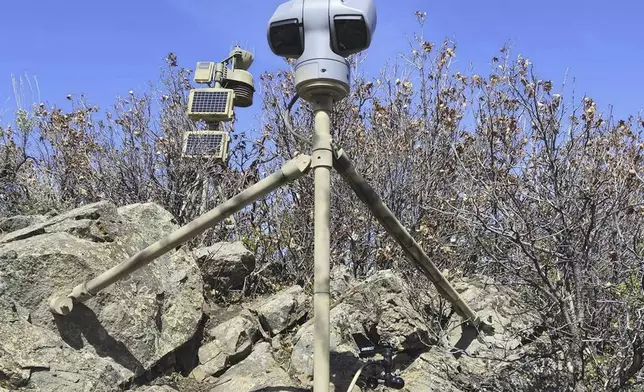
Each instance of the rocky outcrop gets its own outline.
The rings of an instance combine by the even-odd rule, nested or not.
[[[79,208],[37,224],[11,232],[0,239],[0,339],[0,381],[13,387],[27,385],[45,391],[90,391],[111,390],[139,375],[192,338],[202,317],[203,285],[198,268],[192,257],[183,250],[173,251],[103,291],[85,303],[75,306],[72,313],[64,317],[53,316],[48,310],[48,301],[53,294],[65,294],[76,285],[112,267],[177,228],[170,214],[155,204],[139,204],[118,208],[109,203],[102,202]],[[11,376],[5,382],[2,374]]]
[[[200,365],[195,368],[191,374],[196,380],[201,381],[211,376],[218,376],[231,366],[245,358],[252,352],[253,344],[259,340],[258,322],[251,314],[245,312],[227,321],[222,323],[208,331],[207,334],[211,340],[203,345],[198,352],[199,361]]]
[[[20,215],[11,217],[0,218],[0,236],[10,232],[16,231],[37,224],[42,223],[46,221],[46,217],[42,215]]]
[[[296,387],[294,383],[286,372],[274,359],[271,352],[271,346],[267,343],[259,343],[255,347],[251,355],[242,362],[232,367],[214,383],[214,387],[209,392],[247,391],[260,392],[278,391],[306,392],[306,389]]]
[[[272,336],[278,335],[302,319],[307,313],[307,297],[301,286],[294,286],[280,292],[275,295],[252,306],[250,310],[257,316],[264,331]]]
[[[229,243],[221,242],[208,247],[196,249],[193,253],[202,271],[204,280],[209,287],[221,291],[238,290],[243,288],[246,277],[255,269],[255,256],[240,242]]]
[[[153,204],[139,204],[118,208],[108,203],[96,203],[4,233],[0,242],[0,391],[26,389],[46,391],[108,391],[128,389],[147,392],[279,392],[308,392],[312,386],[314,333],[311,293],[299,285],[248,303],[225,306],[212,303],[205,307],[202,287],[219,290],[240,290],[255,265],[254,256],[240,243],[222,243],[188,252],[179,248],[110,287],[63,317],[54,317],[47,308],[50,295],[64,293],[81,282],[109,268],[177,228],[168,212]],[[530,350],[523,335],[539,322],[536,316],[524,310],[517,294],[482,276],[454,281],[455,288],[480,316],[491,318],[496,330],[492,336],[483,335],[461,323],[431,285],[410,285],[394,271],[380,271],[364,281],[356,281],[345,267],[335,265],[331,275],[331,391],[344,392],[363,362],[352,334],[359,333],[398,352],[394,360],[396,372],[405,379],[404,392],[432,391],[453,392],[489,389],[497,375],[508,374],[507,380],[493,385],[522,385],[520,380],[513,381],[505,365]],[[169,371],[172,365],[184,374]]]
[[[191,377],[197,380],[202,381],[212,377],[218,377],[227,372],[229,368],[246,359],[253,350],[253,345],[262,338],[269,339],[282,333],[302,320],[307,314],[307,299],[301,286],[294,286],[267,298],[258,300],[246,306],[239,311],[206,332],[205,341],[198,352],[199,364],[191,373]]]
[[[415,350],[424,348],[429,346],[433,338],[424,321],[411,304],[404,290],[405,285],[401,277],[390,271],[383,271],[347,290],[330,312],[331,325],[332,377],[335,381],[336,389],[346,390],[348,382],[361,364],[357,357],[357,347],[352,337],[353,333],[361,333],[381,343],[403,350]],[[294,339],[295,343],[290,360],[290,366],[300,381],[308,385],[312,379],[313,366],[314,324],[308,321],[297,333]]]

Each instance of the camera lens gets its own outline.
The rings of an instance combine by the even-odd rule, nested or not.
[[[300,25],[297,19],[289,19],[271,24],[269,31],[269,36],[270,44],[274,53],[279,56],[293,56],[298,57],[302,55],[304,49],[301,37]]]
[[[366,24],[362,16],[354,15],[349,15],[347,16],[337,16],[334,18],[335,38],[335,46],[338,54],[344,56],[358,52],[368,47],[368,33]]]

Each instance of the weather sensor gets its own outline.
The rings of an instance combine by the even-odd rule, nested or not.
[[[234,107],[248,107],[252,105],[255,91],[253,77],[248,71],[254,60],[252,53],[235,46],[231,51],[226,59],[218,63],[212,62],[197,62],[194,74],[194,82],[208,86],[192,89],[189,94],[187,112],[188,117],[194,121],[204,121],[207,127],[207,131],[193,131],[184,133],[183,157],[190,158],[216,159],[224,162],[227,160],[228,146],[230,139],[228,132],[220,131],[219,123],[232,121],[234,117]]]
[[[209,83],[213,80],[214,76],[215,68],[215,62],[198,62],[196,68],[194,78],[195,83]]]
[[[248,107],[252,105],[255,88],[252,74],[248,71],[254,60],[252,53],[235,46],[230,52],[228,57],[219,63],[209,62],[197,62],[196,69],[194,75],[194,82],[201,84],[206,84],[212,87],[217,87],[229,89],[234,92],[233,101],[234,106],[239,107]]]

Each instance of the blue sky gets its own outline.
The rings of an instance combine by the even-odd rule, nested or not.
[[[177,53],[181,65],[191,67],[198,61],[216,61],[225,57],[234,42],[255,49],[256,59],[251,71],[256,75],[282,66],[283,62],[271,53],[266,42],[266,23],[281,0],[128,0],[93,1],[67,0],[4,0],[0,8],[0,115],[6,119],[15,107],[10,74],[38,77],[42,101],[66,105],[65,95],[85,93],[90,102],[105,108],[119,95],[126,95],[129,89],[141,90],[157,77],[165,55],[171,51]],[[576,80],[576,93],[592,95],[602,109],[612,103],[618,115],[636,113],[644,107],[644,59],[642,21],[644,2],[636,0],[616,0],[611,2],[592,0],[542,0],[538,2],[493,0],[479,1],[374,0],[378,10],[378,29],[364,70],[375,76],[380,66],[406,48],[404,38],[416,29],[414,11],[419,10],[427,12],[426,36],[435,42],[449,36],[458,42],[457,61],[464,67],[471,63],[479,70],[486,71],[491,58],[505,42],[512,42],[515,54],[520,53],[534,63],[540,76],[560,82],[567,70]],[[254,108],[238,110],[238,117],[248,116],[248,126],[258,126],[258,104]]]

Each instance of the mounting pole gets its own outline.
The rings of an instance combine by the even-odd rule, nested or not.
[[[331,172],[333,165],[333,156],[330,129],[330,113],[332,109],[333,101],[331,96],[317,96],[313,102],[313,108],[315,117],[314,136],[314,143],[312,157],[312,167],[315,176],[314,223],[314,330],[315,337],[314,352],[314,392],[325,392],[329,391],[330,373],[330,227],[330,196]]]

